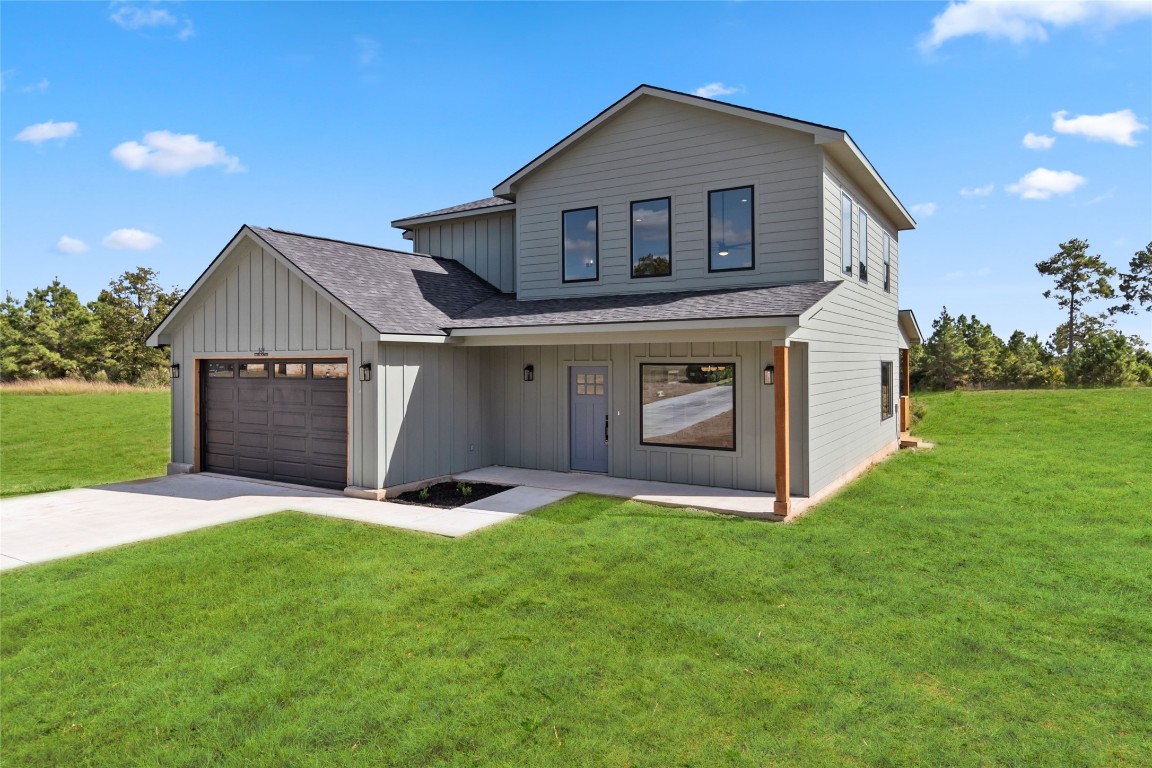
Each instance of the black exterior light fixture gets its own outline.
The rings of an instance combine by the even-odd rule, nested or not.
[[[534,381],[535,374],[534,373],[534,366],[530,364],[525,366],[523,370],[523,381],[528,382]]]
[[[170,367],[170,373],[172,379],[178,379],[180,376],[180,363],[173,363]]]
[[[774,385],[774,364],[768,364],[763,371],[763,385]]]
[[[372,366],[371,362],[364,362],[359,367],[359,381],[367,382],[371,380]]]

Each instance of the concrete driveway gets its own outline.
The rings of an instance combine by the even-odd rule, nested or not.
[[[571,495],[569,491],[521,487],[451,510],[348,498],[339,494],[288,487],[207,474],[190,474],[11,498],[0,501],[0,570],[8,569],[289,510],[453,537],[483,529]]]

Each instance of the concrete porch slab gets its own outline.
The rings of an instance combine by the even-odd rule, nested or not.
[[[636,480],[583,473],[567,473],[498,466],[492,466],[457,474],[454,479],[470,482],[483,482],[625,498],[663,506],[687,507],[748,517],[780,519],[773,511],[774,495],[751,491],[675,483]],[[802,513],[810,501],[802,497],[793,497],[790,519]]]

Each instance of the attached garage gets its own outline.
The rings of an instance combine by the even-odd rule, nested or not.
[[[201,416],[200,431],[201,470],[263,479],[342,489],[348,485],[348,363],[346,359],[252,360],[202,360],[200,367]]]

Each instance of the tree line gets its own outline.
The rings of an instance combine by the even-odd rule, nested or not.
[[[0,379],[5,381],[68,378],[118,382],[151,386],[168,385],[168,359],[164,350],[147,347],[146,341],[151,332],[182,296],[179,288],[166,291],[156,282],[156,272],[141,266],[115,278],[94,302],[82,303],[75,292],[56,279],[47,287],[30,290],[22,303],[8,293],[0,309]]]
[[[1138,335],[1126,335],[1114,327],[1116,315],[1152,312],[1152,243],[1134,254],[1124,272],[1108,265],[1099,255],[1088,255],[1088,242],[1076,239],[1060,244],[1060,251],[1035,265],[1039,273],[1052,278],[1055,286],[1043,293],[1069,315],[1045,341],[1017,330],[1005,342],[974,315],[953,317],[945,307],[932,324],[932,334],[924,343],[911,349],[911,380],[915,389],[998,388],[1046,387],[1063,385],[1092,386],[1152,385],[1152,352]],[[1101,302],[1115,302],[1100,309]]]

